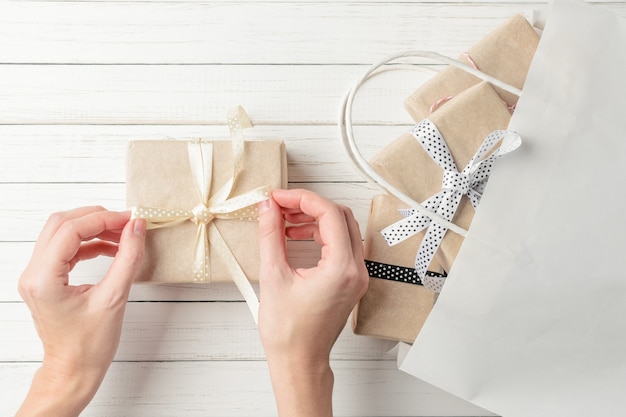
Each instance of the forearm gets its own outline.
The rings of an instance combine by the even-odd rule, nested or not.
[[[270,373],[278,410],[278,416],[283,417],[332,417],[332,399],[334,376],[327,360],[317,361],[306,363],[296,363],[282,358],[274,359],[268,358]]]
[[[95,394],[101,382],[103,375],[96,374],[92,375],[63,375],[49,369],[44,364],[35,374],[29,391],[22,405],[18,411],[15,417],[73,417],[78,416],[88,404]]]

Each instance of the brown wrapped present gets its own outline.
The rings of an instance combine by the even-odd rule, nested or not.
[[[475,66],[481,71],[521,90],[540,37],[522,15],[515,15],[467,51],[467,54],[460,55],[459,60],[471,66]],[[449,66],[414,92],[405,102],[405,108],[416,122],[429,117],[431,109],[442,108],[445,104],[437,105],[467,89],[481,80],[461,69]],[[506,91],[496,88],[496,90],[509,107],[517,103],[518,97]]]
[[[413,343],[436,300],[436,293],[427,289],[421,285],[406,284],[378,278],[370,278],[367,292],[360,301],[353,315],[353,329],[356,334]],[[423,236],[416,235],[393,247],[389,246],[379,232],[402,217],[397,209],[405,205],[395,198],[387,195],[376,195],[372,201],[365,237],[365,256],[368,261],[387,265],[391,268],[401,267],[406,270],[414,268],[416,251]]]
[[[365,237],[365,256],[369,264],[370,276],[375,276],[370,268],[388,268],[387,279],[371,278],[368,291],[361,301],[353,317],[354,333],[394,340],[413,342],[435,301],[436,294],[422,286],[397,281],[411,282],[403,278],[415,273],[416,254],[428,229],[427,228],[390,247],[380,232],[404,217],[397,211],[407,206],[392,196],[377,196],[373,200]],[[458,95],[439,111],[433,114],[431,120],[443,137],[458,169],[462,170],[476,153],[487,136],[493,131],[506,128],[511,117],[507,107],[489,83],[481,82]],[[394,186],[419,203],[442,191],[443,170],[424,149],[412,134],[406,133],[388,145],[370,161],[373,168]],[[462,243],[462,237],[450,232],[445,234],[437,251],[428,266],[428,270],[437,273],[449,271]],[[467,230],[474,215],[474,207],[465,194],[461,199],[452,221]]]
[[[221,281],[230,281],[233,274],[232,269],[234,260],[249,280],[258,280],[259,254],[258,229],[256,205],[259,200],[266,199],[270,189],[287,187],[287,168],[285,147],[283,141],[241,141],[241,153],[228,141],[168,141],[134,141],[129,144],[127,167],[127,202],[136,217],[147,217],[149,229],[146,238],[146,252],[143,264],[136,281],[156,283],[179,283]],[[201,187],[192,172],[192,164],[196,171],[203,171],[211,187]],[[235,180],[230,191],[224,186],[234,175]],[[233,160],[234,155],[240,155],[238,163]]]

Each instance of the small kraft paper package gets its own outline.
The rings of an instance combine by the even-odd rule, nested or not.
[[[246,286],[249,297],[256,297],[247,282],[258,280],[259,255],[257,203],[268,198],[271,189],[287,187],[287,167],[284,141],[243,141],[243,128],[251,126],[245,111],[240,107],[229,111],[230,141],[180,140],[134,141],[129,144],[127,163],[127,203],[134,217],[146,218],[149,229],[146,238],[146,253],[136,282],[149,283],[199,283],[233,281],[239,286]]]
[[[476,69],[518,89],[522,89],[531,62],[539,40],[539,36],[536,29],[521,15],[514,15],[465,52],[459,56],[458,60]],[[448,66],[419,88],[406,99],[404,104],[407,111],[416,122],[428,117],[432,112],[456,95],[481,81],[481,79],[465,71],[454,66]],[[496,86],[495,88],[498,93],[512,110],[519,98],[515,95]]]

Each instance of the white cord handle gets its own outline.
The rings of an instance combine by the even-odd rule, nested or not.
[[[371,66],[356,82],[345,97],[341,107],[339,123],[343,147],[350,158],[355,168],[374,186],[398,198],[403,202],[437,223],[462,236],[466,236],[466,230],[447,220],[438,214],[429,210],[392,185],[376,172],[362,155],[356,145],[353,133],[352,116],[352,108],[355,96],[357,91],[365,81],[377,73],[380,67],[398,59],[408,57],[419,57],[428,58],[457,67],[501,89],[516,95],[521,96],[520,90],[461,62],[434,52],[424,51],[408,51],[392,55]]]

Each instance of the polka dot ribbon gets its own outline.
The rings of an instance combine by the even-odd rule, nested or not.
[[[365,260],[365,264],[368,271],[369,276],[375,278],[380,278],[400,282],[418,285],[423,285],[422,279],[418,275],[415,268],[409,268],[396,265],[388,264],[369,260]],[[426,277],[441,279],[447,277],[447,273],[439,273],[431,271],[426,271]]]
[[[426,119],[412,128],[411,133],[418,141],[429,155],[443,170],[442,190],[422,203],[425,208],[440,215],[446,220],[451,221],[463,196],[467,196],[476,210],[489,177],[494,162],[501,156],[517,149],[521,143],[521,138],[513,132],[502,130],[494,131],[487,136],[476,153],[463,170],[459,172],[444,139],[432,121]],[[388,244],[393,246],[428,228],[416,255],[415,269],[424,286],[432,291],[440,292],[446,277],[428,277],[427,270],[447,231],[446,227],[432,221],[415,209],[400,209],[403,219],[385,228],[381,232]]]
[[[194,281],[199,283],[210,282],[211,272],[210,255],[209,248],[212,247],[221,258],[248,305],[256,322],[258,322],[258,299],[249,281],[213,221],[215,219],[242,221],[258,221],[257,203],[269,199],[270,186],[261,187],[230,198],[230,195],[239,175],[243,168],[244,146],[243,129],[251,126],[249,119],[242,107],[229,110],[228,118],[233,154],[233,174],[226,184],[211,194],[211,182],[213,167],[213,143],[198,140],[187,143],[189,161],[198,196],[198,203],[191,208],[173,210],[161,208],[139,207],[132,208],[132,218],[143,218],[147,220],[147,228],[152,229],[175,226],[185,222],[190,221],[197,225],[197,230],[194,248],[194,263],[193,267]]]

